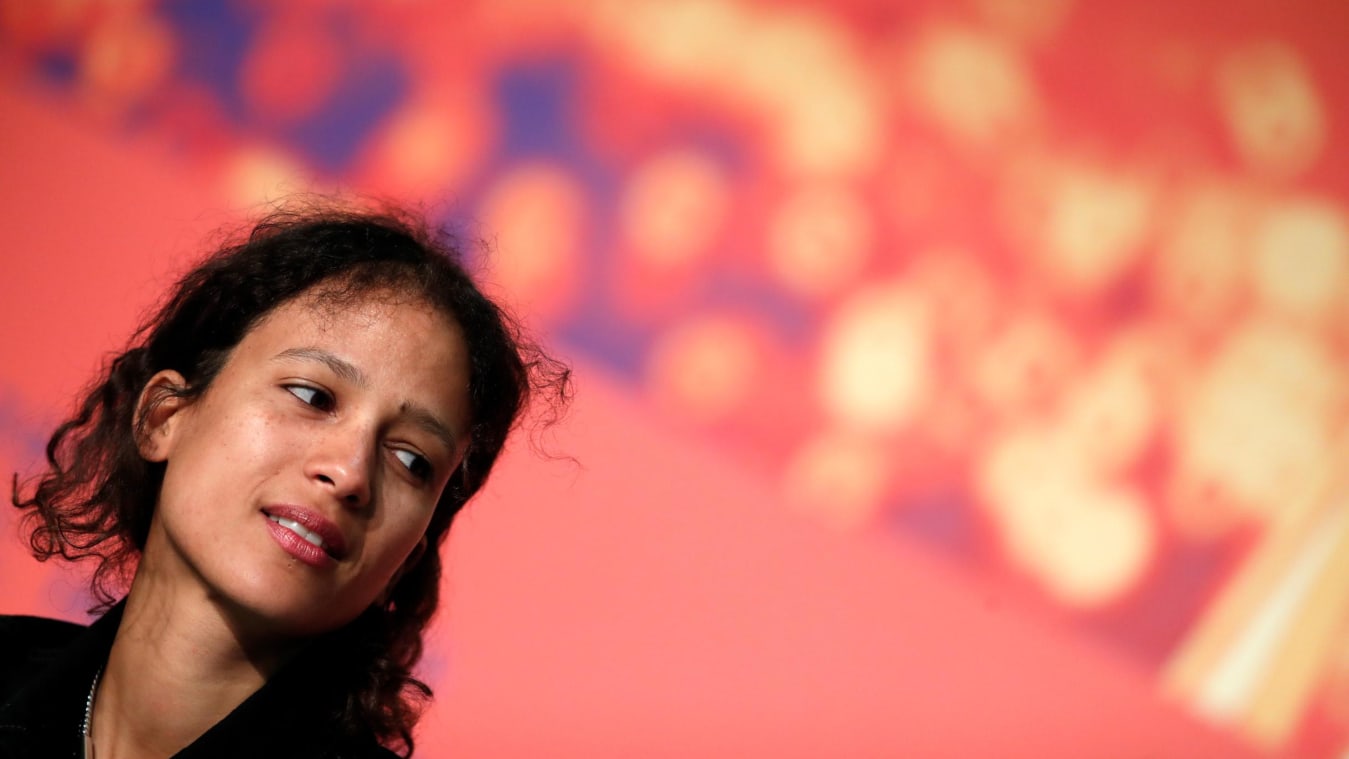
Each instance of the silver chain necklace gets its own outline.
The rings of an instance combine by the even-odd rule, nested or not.
[[[91,735],[92,708],[98,683],[102,672],[102,667],[96,672],[87,697],[86,706],[81,727],[81,733],[83,741],[83,759],[94,759],[94,746]]]

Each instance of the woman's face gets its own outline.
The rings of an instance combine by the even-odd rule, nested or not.
[[[458,325],[423,303],[380,293],[338,307],[304,295],[275,309],[242,339],[205,393],[192,402],[170,398],[151,413],[142,442],[143,455],[166,463],[163,485],[139,571],[191,591],[200,590],[237,619],[273,634],[302,637],[333,629],[352,620],[381,596],[423,537],[448,478],[464,455],[469,427],[469,361]],[[147,397],[158,381],[182,381],[170,372],[153,379]]]

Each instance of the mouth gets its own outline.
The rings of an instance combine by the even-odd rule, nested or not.
[[[302,538],[310,543],[323,549],[331,555],[322,537],[316,533],[308,530],[295,521],[273,515],[268,515],[268,518],[285,528],[294,532]]]
[[[294,534],[309,544],[321,550],[334,560],[340,560],[345,556],[346,548],[342,533],[332,522],[313,510],[292,506],[271,506],[262,510],[266,517],[280,527]]]

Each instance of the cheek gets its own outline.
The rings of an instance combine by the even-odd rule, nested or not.
[[[411,520],[402,526],[394,542],[396,546],[393,551],[395,565],[401,565],[416,548],[418,544],[425,535],[430,523],[429,517]]]
[[[377,539],[377,546],[373,546],[376,555],[372,563],[372,569],[381,587],[390,578],[400,570],[426,533],[430,521],[429,517],[419,516],[390,521],[384,525],[390,528]]]
[[[216,510],[229,500],[246,498],[263,479],[283,470],[287,460],[296,460],[303,450],[304,440],[295,435],[285,436],[283,427],[265,414],[203,414],[194,418],[181,430],[166,461],[165,475],[160,495],[161,504],[174,508],[194,510]]]

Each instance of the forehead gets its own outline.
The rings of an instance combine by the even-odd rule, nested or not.
[[[319,325],[334,321],[348,321],[361,318],[381,317],[386,313],[415,311],[438,316],[457,331],[458,325],[452,316],[444,313],[422,294],[384,286],[369,288],[342,282],[322,282],[277,305],[260,319],[258,325],[282,314],[308,319]]]
[[[341,354],[374,370],[384,369],[421,374],[448,373],[467,382],[467,349],[460,326],[455,320],[423,298],[386,290],[352,293],[340,290],[314,289],[283,303],[270,311],[246,333],[234,353],[250,353],[256,358],[271,357],[298,347],[323,347]]]
[[[398,291],[388,288],[353,290],[337,284],[319,284],[267,311],[244,335],[244,341],[253,333],[281,321],[287,329],[301,328],[324,333],[361,331],[373,328],[384,322],[428,322],[439,335],[428,334],[424,337],[450,337],[456,342],[462,342],[463,335],[456,319],[419,294]]]

